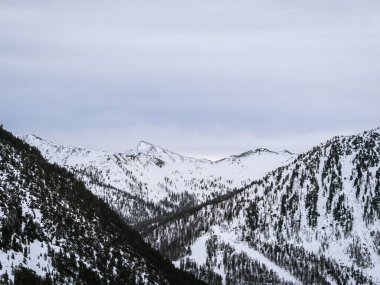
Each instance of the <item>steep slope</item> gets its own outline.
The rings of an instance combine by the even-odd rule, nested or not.
[[[291,164],[279,168],[223,200],[216,200],[201,208],[179,213],[174,217],[143,226],[141,230],[147,240],[180,267],[193,272],[199,277],[211,284],[265,284],[269,283],[284,284],[380,284],[380,139],[379,128],[356,135],[336,137],[299,156]]]
[[[187,273],[178,270],[153,249],[113,211],[101,200],[94,195],[66,169],[49,163],[43,158],[38,150],[28,145],[0,127],[0,284],[7,284],[203,284]]]
[[[85,149],[60,146],[32,135],[22,137],[27,142],[39,149],[45,158],[67,168],[83,181],[92,192],[104,200],[131,223],[135,223],[199,204],[249,184],[252,180],[260,178],[267,172],[283,165],[295,157],[289,152],[276,152],[260,149],[214,162],[204,159],[186,157],[146,142],[141,142],[134,148],[124,153],[115,154]]]

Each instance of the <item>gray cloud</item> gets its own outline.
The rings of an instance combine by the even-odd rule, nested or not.
[[[333,134],[359,131],[380,125],[378,113],[380,82],[380,5],[377,1],[342,0],[318,1],[180,1],[87,1],[0,1],[0,120],[9,128],[20,134],[32,132],[62,143],[122,151],[141,139],[150,140],[178,151],[194,155],[216,156],[260,146],[297,151],[304,150]]]

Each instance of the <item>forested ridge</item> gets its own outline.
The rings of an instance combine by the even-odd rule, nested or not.
[[[66,169],[46,161],[37,149],[28,145],[4,129],[0,128],[0,257],[1,284],[168,284],[203,284],[192,276],[177,269],[144,241],[135,230],[131,229],[120,216],[103,201],[94,195]]]
[[[294,161],[271,172],[226,199],[217,200],[193,211],[185,211],[180,215],[162,220],[140,229],[148,241],[182,268],[192,272],[210,284],[221,284],[222,280],[228,284],[267,284],[278,278],[284,283],[288,282],[300,284],[378,284],[379,280],[380,242],[380,139],[379,128],[352,136],[338,136],[298,156]],[[208,252],[202,259],[191,251],[200,247]],[[265,265],[260,273],[255,272],[253,262]]]

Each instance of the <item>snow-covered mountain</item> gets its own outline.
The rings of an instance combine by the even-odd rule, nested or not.
[[[163,161],[176,163],[177,162],[211,162],[206,159],[200,159],[183,156],[174,152],[168,150],[156,145],[144,141],[140,141],[136,147],[129,150],[124,153],[124,155],[131,156],[141,156],[141,155],[159,159]]]
[[[356,135],[335,137],[309,151],[297,156],[287,151],[276,152],[265,149],[257,149],[215,161],[186,157],[146,142],[141,142],[134,148],[123,153],[110,153],[85,149],[60,146],[32,135],[22,138],[37,147],[47,159],[67,168],[87,184],[88,188],[135,225],[145,239],[180,268],[191,272],[209,284],[380,284],[380,129],[375,129]]]
[[[141,142],[135,147],[123,153],[111,153],[76,147],[67,147],[55,144],[33,135],[28,135],[21,138],[26,142],[38,148],[44,157],[51,162],[67,168],[83,181],[92,192],[103,199],[131,223],[142,221],[202,203],[245,186],[262,177],[268,172],[293,160],[296,156],[288,151],[276,152],[265,149],[259,149],[228,157],[224,159],[217,161],[187,157],[146,142]]]
[[[336,137],[298,156],[294,161],[271,172],[230,196],[212,201],[203,207],[185,211],[168,218],[155,221],[140,228],[145,238],[178,266],[194,273],[209,284],[380,284],[380,130],[376,129],[356,135]]]
[[[9,285],[26,284],[30,285],[53,284],[127,284],[152,285],[203,284],[188,273],[180,271],[142,240],[139,234],[133,230],[105,203],[93,194],[65,168],[48,163],[36,149],[25,143],[0,127],[0,284]],[[83,152],[84,156],[92,154]]]

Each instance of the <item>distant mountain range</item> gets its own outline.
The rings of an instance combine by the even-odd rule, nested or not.
[[[146,142],[141,142],[135,147],[123,153],[111,153],[76,147],[68,147],[55,144],[33,135],[28,135],[21,138],[26,142],[40,150],[43,156],[51,162],[67,168],[83,181],[92,192],[107,202],[130,223],[134,223],[166,214],[199,204],[242,187],[261,177],[267,172],[287,163],[297,156],[287,151],[276,152],[265,149],[259,149],[232,156],[216,161],[187,157]]]

